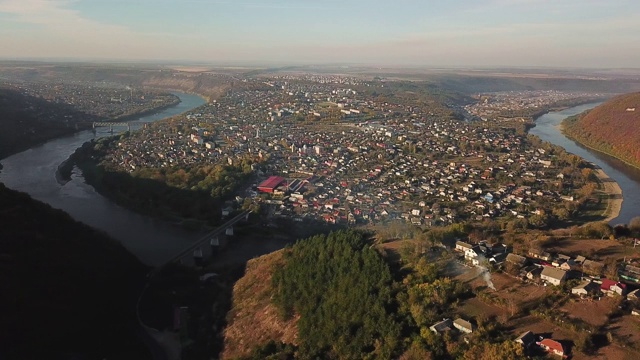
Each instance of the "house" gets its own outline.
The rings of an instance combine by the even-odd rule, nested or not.
[[[506,258],[507,254],[502,253],[499,253],[495,254],[489,258],[489,263],[492,264],[500,264],[504,262]]]
[[[551,354],[557,355],[563,357],[565,356],[565,350],[563,346],[560,342],[550,339],[543,339],[541,342],[537,343],[540,346],[546,351]]]
[[[455,250],[457,251],[466,252],[466,250],[474,248],[472,247],[474,246],[470,244],[462,241],[456,241]]]
[[[561,269],[550,267],[544,267],[541,273],[541,279],[553,285],[560,285],[566,279],[567,273],[566,271]]]
[[[598,284],[593,282],[589,280],[587,280],[582,283],[576,287],[572,288],[571,293],[575,295],[585,296],[587,295],[596,293],[599,289],[599,288]]]
[[[573,259],[570,259],[560,264],[559,268],[567,271],[574,270],[576,269],[578,265]]]
[[[540,277],[541,273],[542,272],[544,267],[533,265],[533,266],[525,268],[526,274],[526,278],[530,280],[534,280]]]
[[[535,248],[531,248],[529,252],[529,256],[546,261],[552,260],[551,259],[551,254],[542,250]]]
[[[515,342],[520,344],[523,346],[524,350],[528,350],[532,345],[536,343],[536,339],[534,334],[530,331],[526,331],[526,332],[522,334],[517,338],[516,338]]]
[[[440,334],[451,330],[453,326],[453,323],[451,319],[443,319],[443,321],[441,321],[431,326],[430,327],[429,329],[436,334]]]
[[[506,256],[506,260],[507,262],[515,265],[521,268],[522,267],[526,264],[527,260],[527,258],[513,253],[511,253]]]
[[[485,241],[483,241],[483,242],[489,251],[494,254],[506,254],[508,251],[508,246],[504,244],[499,242],[497,243],[490,244]]]
[[[602,292],[610,296],[618,295],[625,296],[627,291],[626,285],[613,280],[607,279],[603,279],[602,284],[600,288]]]
[[[632,301],[636,301],[640,300],[640,289],[635,289],[627,294],[627,300]]]
[[[465,259],[472,261],[473,265],[478,265],[480,261],[480,257],[484,255],[479,246],[477,245],[476,245],[471,248],[465,250]]]
[[[470,322],[461,318],[457,318],[459,319],[454,320],[453,325],[455,328],[464,333],[468,334],[472,333],[475,329],[475,326]]]

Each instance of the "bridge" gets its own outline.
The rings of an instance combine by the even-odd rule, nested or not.
[[[215,230],[207,234],[183,250],[171,259],[158,267],[159,270],[169,263],[178,262],[183,263],[189,261],[189,262],[194,261],[194,253],[204,256],[208,249],[210,251],[214,245],[212,241],[218,239],[219,236],[223,235],[233,235],[233,225],[243,220],[247,221],[251,211],[245,210],[220,226]],[[215,244],[216,247],[219,244]],[[203,251],[203,246],[205,250]]]
[[[113,133],[114,126],[115,127],[126,127],[127,131],[131,131],[132,126],[138,125],[141,127],[146,127],[149,122],[93,122],[92,125],[94,132],[96,128],[101,127],[108,127],[110,128],[110,132]]]
[[[216,239],[223,233],[227,234],[230,229],[233,233],[233,225],[243,220],[247,221],[251,211],[245,210],[220,226],[215,230],[207,234],[163,264],[151,270],[147,275],[147,281],[138,298],[136,305],[136,313],[138,324],[140,328],[143,340],[151,352],[154,360],[166,360],[170,358],[170,350],[163,344],[166,342],[165,337],[162,332],[145,324],[140,314],[140,310],[141,302],[152,280],[159,272],[162,268],[171,263],[176,262],[182,263],[187,259],[195,262],[193,255],[194,251],[200,249],[214,238]]]

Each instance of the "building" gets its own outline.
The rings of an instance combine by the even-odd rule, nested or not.
[[[273,193],[277,187],[281,185],[285,180],[284,178],[277,176],[271,176],[260,184],[259,186],[258,184],[258,189],[260,192],[267,193]]]
[[[627,294],[627,300],[637,302],[640,300],[640,289],[635,289]]]
[[[451,319],[443,319],[443,321],[441,321],[431,326],[430,327],[429,329],[436,334],[440,334],[451,330],[453,326],[453,323]]]
[[[455,250],[457,251],[466,252],[466,250],[474,248],[473,247],[473,245],[462,241],[456,241],[456,242]]]
[[[563,283],[567,276],[567,272],[561,269],[550,267],[544,267],[541,273],[541,279],[553,285],[559,285]]]
[[[457,318],[459,319],[454,320],[453,325],[455,328],[464,333],[468,334],[472,333],[475,329],[475,326],[470,322],[461,318]]]
[[[527,261],[527,258],[516,254],[511,253],[506,256],[506,260],[507,262],[515,265],[519,268],[521,268],[525,266]]]
[[[587,280],[582,283],[576,287],[572,288],[571,293],[575,295],[585,296],[591,294],[598,292],[599,288],[598,284],[595,283],[589,280]]]
[[[603,279],[602,284],[600,288],[602,292],[610,296],[618,295],[625,296],[627,292],[626,284],[623,284],[613,280],[607,279]]]
[[[521,344],[523,348],[525,351],[529,350],[532,345],[536,343],[536,339],[534,334],[530,331],[526,331],[526,332],[520,335],[515,341],[517,343]]]
[[[551,354],[556,355],[563,357],[565,356],[565,350],[562,344],[559,342],[552,339],[543,339],[542,341],[537,344],[540,346],[546,351]]]

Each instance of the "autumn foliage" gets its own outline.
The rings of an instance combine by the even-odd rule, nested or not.
[[[577,141],[595,149],[613,156],[638,167],[640,163],[640,129],[638,125],[640,121],[640,93],[631,93],[616,97],[584,114],[564,120],[565,133]]]

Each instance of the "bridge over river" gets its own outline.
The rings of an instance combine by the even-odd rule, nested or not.
[[[112,134],[115,127],[116,128],[122,128],[126,127],[127,131],[131,131],[132,127],[137,129],[142,128],[146,128],[150,122],[142,122],[138,121],[136,122],[93,122],[92,127],[94,131],[100,127],[109,127]]]
[[[213,231],[205,235],[175,255],[174,257],[157,267],[157,270],[171,263],[179,263],[190,266],[194,266],[199,265],[198,262],[203,260],[212,255],[220,245],[220,238],[224,236],[228,238],[233,236],[234,225],[241,221],[247,221],[251,211],[245,210],[232,218]]]

